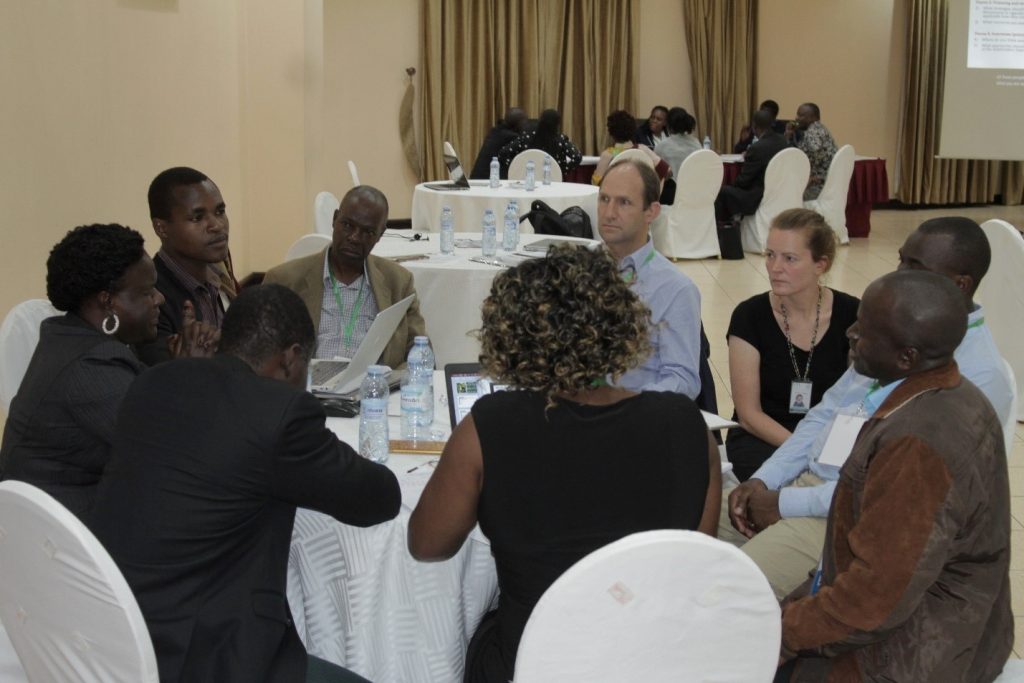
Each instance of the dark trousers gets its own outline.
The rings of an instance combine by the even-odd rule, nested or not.
[[[763,196],[763,190],[746,190],[731,186],[724,186],[720,191],[715,202],[716,216],[719,220],[728,221],[736,214],[751,215],[755,213]]]

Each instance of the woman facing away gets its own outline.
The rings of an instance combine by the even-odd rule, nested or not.
[[[468,648],[465,681],[503,682],[512,679],[517,648],[525,624],[537,600],[562,573],[590,552],[632,533],[660,528],[693,529],[715,534],[721,490],[719,453],[694,402],[682,395],[664,392],[631,392],[606,383],[637,364],[648,353],[648,311],[623,280],[612,257],[604,251],[566,245],[497,275],[482,309],[481,360],[486,375],[513,388],[482,397],[454,431],[411,518],[408,539],[410,552],[422,562],[453,557],[477,522],[490,541],[497,568],[500,595],[498,609],[484,617]]]
[[[635,121],[632,115],[622,109],[611,113],[607,118],[607,129],[609,134],[614,142],[612,146],[604,150],[600,156],[592,178],[592,184],[598,185],[617,155],[629,149],[640,149],[648,158],[658,174],[659,178],[663,181],[669,172],[669,167],[667,163],[657,156],[651,148],[643,144],[636,144],[632,139],[634,131]]]
[[[678,179],[679,169],[683,161],[692,153],[702,149],[702,144],[692,134],[696,124],[695,118],[684,109],[680,107],[673,107],[668,114],[667,128],[669,135],[658,142],[654,148],[655,154],[669,164],[672,172],[672,177]]]
[[[113,441],[117,409],[131,382],[145,367],[136,357],[130,345],[155,339],[162,296],[156,288],[157,273],[138,232],[116,224],[75,227],[53,248],[47,261],[47,294],[54,307],[67,313],[42,321],[39,341],[18,391],[11,404],[0,453],[0,478],[24,481],[43,489],[82,520],[87,517]],[[185,318],[191,322],[186,333],[170,340],[173,355],[212,355],[220,332],[195,320],[188,303]]]
[[[528,149],[539,149],[550,155],[560,168],[564,176],[578,166],[582,159],[581,153],[574,143],[564,134],[560,132],[561,117],[556,109],[547,109],[542,112],[535,131],[522,133],[504,146],[499,154],[499,160],[502,170],[507,174],[509,166],[516,155]],[[537,177],[540,178],[541,168],[536,168]]]
[[[836,251],[835,233],[818,213],[805,209],[790,209],[777,215],[768,233],[765,263],[771,290],[740,303],[734,310],[727,333],[731,387],[735,411],[734,418],[742,427],[730,430],[726,443],[727,455],[740,482],[747,480],[790,434],[809,409],[818,403],[824,394],[847,369],[849,345],[845,330],[855,321],[859,299],[821,285],[821,281],[834,262]]]

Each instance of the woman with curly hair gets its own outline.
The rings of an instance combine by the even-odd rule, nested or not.
[[[488,376],[513,388],[481,398],[454,431],[410,520],[408,542],[412,556],[424,561],[453,557],[477,522],[490,541],[497,568],[500,591],[499,608],[481,621],[468,650],[465,681],[506,681],[512,679],[516,651],[526,621],[540,596],[563,572],[592,551],[634,532],[662,528],[716,530],[721,491],[719,455],[696,405],[684,395],[664,392],[634,393],[608,383],[641,361],[648,352],[648,310],[621,277],[615,262],[606,251],[565,245],[498,275],[483,306],[481,365]]]
[[[612,163],[619,154],[630,149],[640,149],[650,161],[658,174],[660,180],[664,181],[669,171],[669,165],[654,153],[651,148],[643,144],[638,144],[633,141],[635,119],[630,113],[623,110],[619,110],[611,113],[607,118],[607,130],[614,142],[612,146],[603,151],[600,156],[592,178],[592,183],[598,186]]]
[[[144,368],[129,345],[155,339],[162,295],[156,289],[156,270],[139,233],[125,226],[94,224],[73,229],[53,248],[47,261],[47,294],[53,306],[67,314],[42,321],[39,342],[11,406],[0,452],[0,479],[21,480],[43,489],[84,521],[87,517],[112,444],[118,406],[132,381]],[[188,332],[171,343],[175,354],[210,355],[220,334],[206,325],[193,323]]]

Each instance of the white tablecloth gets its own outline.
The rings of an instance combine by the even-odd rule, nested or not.
[[[475,530],[456,556],[444,562],[419,563],[408,554],[406,539],[409,517],[433,469],[428,463],[435,457],[392,454],[388,465],[399,479],[404,503],[397,519],[368,528],[351,527],[320,513],[302,509],[297,511],[290,551],[287,594],[295,625],[309,653],[353,670],[376,683],[461,682],[466,648],[481,618],[497,602],[497,575],[487,539]],[[355,445],[359,419],[328,418],[328,426],[344,441]],[[447,436],[449,416],[441,395],[443,373],[434,374],[438,387],[434,426]],[[393,395],[388,414],[398,414],[397,395]],[[398,418],[389,418],[393,438],[398,435]]]
[[[429,189],[423,184],[416,185],[413,196],[411,224],[414,231],[425,232],[438,232],[442,207],[447,204],[453,209],[455,230],[459,232],[480,232],[484,209],[491,208],[495,213],[500,232],[501,224],[507,204],[510,199],[518,200],[520,215],[529,211],[531,202],[535,199],[541,199],[559,213],[572,206],[580,206],[589,215],[595,235],[597,232],[597,187],[578,183],[559,182],[546,186],[539,183],[534,191],[526,191],[521,185],[512,181],[502,180],[500,188],[492,189],[483,181],[474,181],[469,190],[455,191],[440,191]],[[526,231],[533,231],[527,221],[521,224]]]
[[[445,364],[455,362],[476,362],[479,355],[479,343],[467,333],[481,326],[480,307],[489,292],[494,275],[502,269],[495,266],[472,262],[468,258],[480,255],[480,248],[456,248],[454,256],[441,256],[438,234],[430,234],[427,240],[411,241],[392,235],[399,234],[409,235],[408,231],[387,231],[372,252],[381,257],[426,254],[430,257],[422,260],[403,261],[402,265],[412,272],[420,304],[436,359],[436,367],[443,368]],[[547,236],[530,234],[521,236],[521,246],[543,239]],[[457,239],[479,239],[479,233],[455,235]],[[592,244],[596,242],[585,240],[577,240]]]

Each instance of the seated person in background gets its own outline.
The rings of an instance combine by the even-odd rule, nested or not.
[[[602,152],[592,178],[592,184],[599,185],[615,157],[620,153],[629,149],[640,149],[647,155],[655,169],[660,180],[664,179],[670,170],[668,164],[657,156],[651,148],[646,145],[634,143],[632,139],[635,123],[633,116],[624,110],[618,110],[610,114],[607,119],[607,129],[614,142],[613,146],[608,148]]]
[[[719,536],[739,546],[763,570],[778,598],[782,599],[805,579],[818,563],[825,532],[825,521],[840,472],[834,457],[825,458],[823,450],[837,416],[855,415],[870,417],[881,403],[874,380],[850,368],[797,426],[792,436],[747,481],[730,491],[720,519]],[[984,233],[974,220],[958,217],[944,217],[927,221],[908,237],[900,250],[900,269],[924,269],[949,277],[962,293],[967,314],[967,333],[953,355],[964,377],[974,383],[991,402],[1002,423],[1009,419],[1013,388],[985,320],[984,310],[973,302],[973,295],[989,267],[991,251]]]
[[[849,329],[853,365],[860,374],[877,378],[880,406],[857,433],[834,494],[819,572],[788,599],[782,614],[782,660],[796,659],[780,671],[783,681],[994,681],[1012,651],[1014,623],[1010,599],[1010,505],[1008,475],[1002,426],[991,405],[977,387],[960,375],[952,354],[966,331],[962,295],[949,279],[928,272],[897,272],[882,277],[866,288],[856,324]]]
[[[74,228],[52,250],[47,261],[47,295],[53,305],[67,314],[42,321],[39,341],[18,391],[11,404],[0,452],[0,479],[22,480],[47,492],[84,522],[88,518],[98,483],[108,461],[115,431],[115,415],[128,387],[145,368],[129,345],[155,339],[163,296],[156,288],[157,274],[139,233],[124,226],[98,224]],[[171,353],[212,353],[218,339],[217,331],[195,322],[189,306],[184,313],[187,333],[172,338]]]
[[[645,145],[653,149],[657,143],[667,138],[667,135],[665,130],[669,111],[664,105],[656,105],[651,111],[649,118],[642,124],[636,128],[633,138],[633,142],[638,145]]]
[[[161,248],[153,258],[157,273],[157,288],[166,300],[161,304],[158,339],[139,347],[139,356],[148,366],[171,358],[167,338],[184,330],[182,310],[186,302],[191,302],[196,319],[219,329],[229,299],[233,298],[238,289],[231,272],[228,244],[229,223],[224,201],[216,184],[201,172],[185,167],[177,167],[163,171],[149,184],[148,199],[153,228],[161,242]]]
[[[632,533],[654,529],[696,529],[713,535],[720,492],[720,463],[714,443],[695,404],[686,397],[666,392],[634,392],[607,385],[606,376],[617,376],[638,362],[647,351],[647,309],[622,279],[614,261],[605,251],[567,245],[550,249],[547,256],[499,273],[483,306],[480,358],[487,376],[514,388],[482,397],[455,429],[409,522],[408,546],[413,556],[424,561],[447,559],[455,554],[477,522],[490,541],[497,568],[500,593],[498,610],[484,617],[468,648],[465,681],[503,683],[512,678],[518,644],[527,619],[542,594],[561,574],[590,552]]]
[[[364,681],[332,665],[307,656],[290,617],[285,591],[289,545],[296,506],[326,513],[347,524],[367,527],[396,517],[400,506],[400,491],[393,472],[360,456],[325,427],[325,414],[315,398],[305,391],[308,363],[316,342],[312,322],[299,296],[279,285],[262,285],[244,290],[224,317],[220,352],[216,357],[164,364],[148,371],[130,389],[120,409],[114,450],[97,495],[92,528],[122,571],[145,617],[163,683],[194,681],[243,682]]]
[[[538,149],[548,154],[559,166],[563,176],[577,167],[583,159],[580,151],[567,136],[560,132],[560,115],[557,110],[547,109],[542,112],[535,131],[521,132],[518,136],[503,147],[498,155],[502,170],[506,178],[510,163],[518,154],[528,149]],[[542,168],[536,167],[536,180],[540,183]]]
[[[657,176],[651,168],[639,160],[626,160],[613,166],[605,176],[598,193],[598,212],[599,232],[609,251],[618,262],[622,276],[651,312],[650,323],[651,351],[639,366],[624,373],[617,381],[618,386],[634,391],[673,391],[695,399],[701,391],[700,367],[701,361],[701,319],[700,294],[695,284],[654,248],[650,235],[650,225],[660,213]]]
[[[804,103],[797,109],[796,120],[786,126],[785,138],[804,152],[808,157],[810,164],[810,175],[808,184],[803,197],[805,201],[817,198],[823,186],[830,164],[837,150],[835,142],[830,132],[820,121],[820,109],[815,103]]]
[[[806,413],[847,370],[849,345],[845,330],[855,321],[859,299],[821,285],[821,280],[833,265],[836,252],[835,233],[818,213],[805,209],[790,209],[779,214],[772,222],[767,239],[765,266],[772,289],[738,304],[731,317],[728,333],[730,382],[735,409],[734,418],[742,427],[728,431],[727,454],[738,480],[745,481],[786,440]]]
[[[281,264],[268,272],[263,282],[283,284],[299,294],[312,317],[317,335],[316,358],[353,357],[378,312],[415,292],[411,273],[398,263],[369,254],[386,229],[389,206],[384,195],[374,187],[363,185],[351,189],[343,198],[334,216],[332,244],[322,252]],[[408,351],[412,346],[416,335],[426,335],[425,323],[419,311],[418,301],[414,301],[382,354],[380,362],[394,369],[404,367]]]
[[[492,158],[498,157],[502,148],[514,139],[522,132],[527,120],[526,114],[521,108],[513,107],[506,112],[505,117],[496,124],[487,135],[482,145],[470,174],[470,179],[488,179],[490,172],[490,163]],[[507,178],[507,167],[501,169],[501,179]]]
[[[768,164],[774,156],[788,146],[785,138],[771,129],[772,119],[768,111],[760,110],[754,113],[752,126],[759,141],[749,146],[739,174],[730,185],[722,187],[716,200],[716,213],[720,220],[727,221],[738,227],[743,216],[755,214],[764,194],[764,179]]]
[[[671,169],[673,178],[678,178],[679,168],[686,157],[702,148],[701,142],[692,135],[696,122],[694,117],[681,107],[674,107],[669,111],[667,124],[668,136],[660,140],[654,148],[655,154],[668,163]]]
[[[777,133],[784,134],[786,130],[786,123],[778,119],[780,108],[776,101],[770,99],[763,101],[757,109],[769,112],[772,118],[772,129]],[[737,154],[741,154],[745,152],[750,145],[757,139],[753,131],[752,126],[744,126],[741,130],[738,141],[734,145],[733,152]]]

